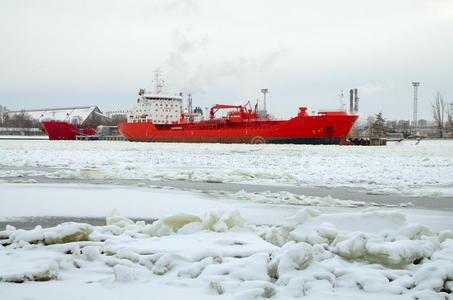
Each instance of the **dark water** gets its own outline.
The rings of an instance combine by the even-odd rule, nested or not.
[[[291,186],[264,185],[252,184],[229,183],[180,181],[173,180],[165,181],[156,181],[141,179],[123,179],[119,180],[99,179],[77,179],[47,178],[43,176],[21,177],[20,179],[25,181],[31,179],[39,183],[90,184],[126,186],[137,186],[168,187],[182,190],[207,192],[214,191],[237,192],[242,190],[248,192],[279,192],[284,191],[299,195],[321,197],[326,197],[330,196],[337,199],[344,200],[362,201],[370,204],[400,206],[406,206],[409,202],[412,207],[436,210],[448,210],[453,211],[453,197],[417,197],[401,194],[374,194],[364,189],[336,187],[335,188],[319,187]],[[9,182],[17,181],[17,177],[1,178]]]
[[[124,187],[135,187],[140,186],[154,188],[172,188],[180,190],[193,191],[208,193],[213,191],[218,192],[229,192],[234,193],[240,191],[244,191],[253,193],[269,191],[274,193],[284,191],[299,195],[309,196],[324,197],[330,196],[337,199],[346,200],[362,201],[370,205],[389,206],[409,206],[413,208],[448,211],[453,211],[453,197],[415,197],[407,195],[395,194],[373,194],[364,189],[337,188],[290,186],[261,185],[251,184],[207,182],[175,181],[155,181],[139,179],[135,180],[131,179],[116,180],[94,179],[73,179],[47,178],[43,176],[35,176],[31,177],[23,177],[19,180],[33,180],[38,183],[53,184],[112,185]],[[4,229],[7,224],[14,226],[19,229],[31,229],[38,225],[44,227],[52,227],[64,222],[73,222],[86,223],[97,226],[106,224],[105,218],[48,216],[49,217],[35,217],[13,218],[0,221],[0,230]],[[7,182],[17,182],[17,177],[1,178]],[[150,219],[144,221],[151,223],[156,220]]]

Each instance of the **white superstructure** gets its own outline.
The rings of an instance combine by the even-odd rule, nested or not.
[[[137,104],[131,109],[127,115],[127,121],[132,123],[143,122],[151,122],[155,124],[167,124],[178,123],[181,117],[181,114],[183,110],[182,105],[182,95],[175,95],[163,94],[161,93],[163,85],[159,78],[160,72],[156,70],[155,75],[155,89],[153,93],[148,92],[144,89],[140,89],[137,100]]]

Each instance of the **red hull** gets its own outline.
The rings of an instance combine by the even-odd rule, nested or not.
[[[345,141],[347,136],[358,116],[351,115],[341,112],[327,112],[312,116],[301,113],[290,120],[282,121],[263,120],[242,122],[232,122],[221,120],[204,121],[197,123],[162,125],[155,125],[151,122],[133,123],[119,123],[119,132],[128,140],[133,141],[156,142],[212,143],[281,143],[304,144],[339,144]]]
[[[41,124],[48,135],[50,140],[75,140],[77,135],[94,135],[96,132],[93,128],[79,128],[75,125],[67,122],[59,121],[43,121]]]

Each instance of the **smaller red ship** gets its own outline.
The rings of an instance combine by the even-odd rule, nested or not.
[[[75,125],[68,122],[62,121],[43,121],[41,123],[43,128],[49,137],[49,140],[75,140],[77,136],[92,136],[96,134],[96,130],[93,128],[80,128]]]
[[[75,140],[77,136],[91,136],[95,135],[97,126],[110,123],[111,119],[104,115],[97,106],[83,106],[79,107],[73,107],[35,110],[26,112],[33,118],[40,120],[43,129],[48,135],[50,140]]]

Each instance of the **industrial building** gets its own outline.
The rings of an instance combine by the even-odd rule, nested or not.
[[[97,106],[78,106],[78,107],[50,108],[30,110],[8,111],[2,116],[4,123],[7,119],[11,120],[18,117],[25,117],[33,121],[41,122],[47,120],[62,121],[66,121],[73,124],[83,126],[88,126],[92,124],[107,124],[110,122],[110,118],[103,114]]]

